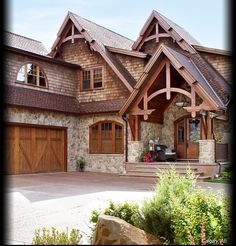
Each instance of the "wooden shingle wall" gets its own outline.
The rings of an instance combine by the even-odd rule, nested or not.
[[[9,85],[21,86],[26,88],[44,91],[71,96],[75,96],[76,89],[77,71],[74,69],[61,65],[31,57],[27,55],[19,54],[14,52],[8,51],[5,56],[4,62],[5,76],[5,83]],[[39,66],[44,72],[47,78],[49,87],[47,89],[16,83],[17,75],[20,68],[27,63],[31,63]]]
[[[75,41],[75,43],[67,42],[61,46],[63,59],[68,62],[75,63],[80,65],[82,69],[95,68],[93,67],[103,66],[104,75],[103,76],[104,79],[103,88],[87,91],[80,91],[80,77],[78,74],[77,87],[77,99],[81,102],[85,102],[94,101],[115,99],[124,98],[128,97],[129,93],[122,81],[120,81],[116,74],[112,70],[109,66],[104,60],[98,52],[92,51],[90,49],[83,38]]]
[[[232,83],[231,79],[232,69],[232,61],[230,57],[230,56],[219,55],[217,54],[213,54],[202,52],[198,52],[219,72],[222,76],[223,76],[225,80],[231,84]]]

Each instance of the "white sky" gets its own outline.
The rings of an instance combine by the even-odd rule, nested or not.
[[[73,12],[85,18],[119,33],[133,40],[136,40],[143,25],[153,9],[154,9],[184,28],[196,39],[203,45],[209,47],[223,49],[229,49],[228,40],[228,36],[229,30],[227,4],[229,4],[229,0],[8,0],[8,21],[7,30],[28,37],[41,41],[49,51],[56,38],[56,35],[68,11]]]

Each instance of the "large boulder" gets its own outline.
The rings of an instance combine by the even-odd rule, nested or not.
[[[93,237],[92,242],[93,245],[160,245],[163,243],[156,238],[152,235],[134,226],[119,218],[102,214],[99,217]]]

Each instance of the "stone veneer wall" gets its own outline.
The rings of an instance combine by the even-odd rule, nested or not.
[[[67,127],[67,161],[68,171],[72,171],[76,170],[76,161],[80,158],[84,158],[87,162],[86,170],[91,171],[99,172],[124,173],[124,165],[123,163],[125,158],[125,154],[89,154],[89,126],[94,123],[98,121],[105,120],[114,120],[123,124],[125,130],[125,125],[123,119],[114,115],[98,116],[84,116],[80,117],[78,116],[68,115],[61,113],[48,112],[44,111],[23,109],[13,108],[7,108],[5,112],[5,122],[13,122],[31,124],[50,126],[56,126]]]
[[[215,140],[199,140],[199,163],[204,164],[214,164],[215,162]]]
[[[159,139],[160,140],[161,138],[163,125],[161,124],[148,122],[142,121],[140,127],[140,137],[144,147],[147,147],[150,139],[155,140]]]
[[[84,116],[80,117],[79,122],[78,137],[79,153],[79,157],[83,158],[87,161],[86,170],[91,171],[110,173],[123,173],[125,170],[124,162],[125,160],[125,154],[94,154],[89,154],[89,126],[95,123],[96,122],[103,120],[113,120],[118,122],[122,124],[124,128],[124,134],[125,132],[125,123],[123,119],[122,118],[115,115],[109,115],[103,116],[105,115],[101,116]],[[124,148],[124,153],[125,153],[125,147]],[[124,142],[125,140],[125,135],[124,137]],[[125,142],[124,145],[125,146]]]
[[[182,94],[177,94],[176,98],[173,101],[166,111],[164,113],[164,118],[161,135],[160,143],[168,146],[169,147],[174,148],[174,121],[181,117],[189,114],[186,110],[182,108],[179,108],[174,104],[178,101],[182,101],[184,97]]]

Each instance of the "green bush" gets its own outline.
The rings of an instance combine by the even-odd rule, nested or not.
[[[202,190],[198,190],[186,196],[184,201],[180,202],[180,200],[176,198],[173,202],[172,211],[172,227],[174,230],[174,242],[177,244],[190,244],[191,240],[189,234],[190,232],[194,240],[195,244],[200,245],[202,242],[202,221],[204,221],[205,233],[205,237],[208,245],[209,243],[214,245],[221,240],[225,241],[230,242],[230,230],[231,226],[230,215],[230,207],[227,200],[225,198],[220,204],[219,198],[214,193],[206,194],[206,192]]]
[[[66,232],[60,232],[53,227],[50,228],[52,229],[48,229],[44,227],[41,229],[39,229],[35,231],[35,235],[32,241],[32,244],[35,245],[79,245],[82,237],[78,229],[72,229],[69,235],[68,230],[68,228]]]
[[[166,171],[162,171],[158,174],[159,180],[156,187],[155,194],[151,200],[146,200],[141,208],[141,212],[137,215],[136,226],[154,235],[159,238],[163,239],[167,243],[172,243],[174,240],[174,229],[172,226],[173,215],[172,212],[173,206],[173,202],[176,198],[182,203],[187,195],[192,193],[195,189],[196,178],[193,174],[189,168],[186,176],[180,176],[176,171],[174,167],[173,167]]]
[[[133,225],[135,224],[136,216],[138,212],[138,205],[134,204],[131,204],[127,202],[116,204],[110,200],[109,205],[103,212],[95,210],[93,210],[90,218],[90,222],[96,223],[98,220],[99,215],[102,213],[106,215],[108,215],[120,218]]]
[[[196,178],[189,168],[188,172],[186,176],[180,176],[176,171],[174,167],[169,170],[159,173],[159,181],[156,188],[156,193],[152,199],[144,201],[136,220],[136,226],[152,234],[161,239],[166,243],[175,244],[191,244],[190,232],[196,244],[200,244],[202,237],[201,224],[203,218],[205,222],[206,238],[210,244],[222,239],[230,243],[230,234],[231,222],[229,201],[227,199],[219,200],[219,198],[213,194],[208,195],[203,191],[196,187]]]

